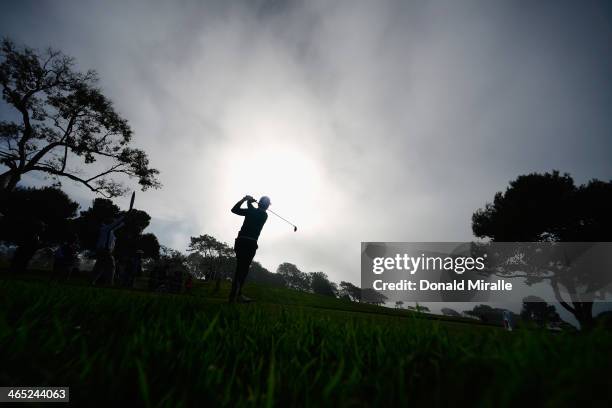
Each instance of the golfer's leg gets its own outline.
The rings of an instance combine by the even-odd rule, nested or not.
[[[245,283],[250,267],[250,266],[255,255],[255,251],[249,251],[249,252],[245,257],[244,267],[242,271],[241,272],[240,278],[238,295],[240,295]]]
[[[238,285],[239,268],[239,264],[237,261],[236,269],[233,277],[232,282],[231,290],[229,296],[229,300],[230,302],[234,300],[235,299]]]
[[[239,297],[242,293],[242,289],[244,286],[244,281],[246,277],[249,272],[249,266],[251,266],[251,259],[248,254],[242,256],[242,259],[240,264],[240,268],[237,279],[238,283],[238,290],[236,294]]]
[[[244,256],[241,251],[237,250],[236,253],[236,268],[232,282],[232,287],[230,293],[229,300],[234,301],[236,296],[239,291],[241,271],[243,268],[242,264],[244,263]]]

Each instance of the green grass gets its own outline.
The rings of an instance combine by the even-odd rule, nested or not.
[[[192,295],[168,295],[21,279],[0,279],[0,385],[70,385],[71,400],[90,405],[107,405],[130,401],[143,406],[365,406],[389,404],[436,406],[458,405],[503,406],[522,404],[552,406],[601,405],[610,400],[609,371],[612,360],[612,333],[603,331],[581,334],[556,334],[525,330],[508,333],[497,328],[453,320],[436,320],[411,313],[250,284],[246,294],[259,299],[257,303],[245,305],[225,305],[226,286],[218,296],[210,296],[208,287],[198,286]]]

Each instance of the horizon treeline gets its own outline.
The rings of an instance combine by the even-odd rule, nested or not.
[[[62,190],[54,186],[40,187],[17,187],[11,192],[4,195],[0,212],[0,241],[6,245],[1,256],[8,261],[13,272],[23,272],[34,259],[44,268],[51,268],[54,249],[69,241],[77,241],[82,267],[80,272],[86,272],[93,263],[98,235],[102,225],[118,217],[125,217],[125,226],[118,231],[114,253],[118,266],[124,263],[138,251],[142,254],[144,271],[150,271],[160,266],[185,272],[197,279],[216,282],[217,287],[222,280],[230,280],[235,269],[235,259],[233,247],[207,234],[190,237],[190,243],[184,251],[161,245],[156,235],[146,231],[152,217],[145,210],[122,211],[111,199],[96,197],[87,209],[79,211],[79,204],[74,201]],[[327,274],[321,271],[303,272],[294,263],[282,262],[273,273],[255,260],[251,266],[247,280],[255,282],[354,301],[361,301],[361,289],[352,283],[343,281],[338,284],[330,280]],[[380,295],[374,302],[382,305],[386,299]]]

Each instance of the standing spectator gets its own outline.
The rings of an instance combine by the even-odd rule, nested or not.
[[[95,285],[100,283],[112,285],[114,283],[115,273],[115,261],[113,253],[116,239],[115,232],[117,230],[124,226],[125,222],[125,216],[120,216],[113,220],[102,224],[99,235],[96,247],[96,262],[93,271],[94,277],[93,284]]]
[[[142,250],[137,250],[134,255],[129,258],[123,270],[120,281],[122,286],[127,287],[133,287],[134,277],[142,275],[142,257],[144,253]]]
[[[76,235],[73,235],[67,240],[63,242],[55,252],[54,256],[53,273],[55,279],[69,279],[73,271],[78,270],[78,251],[79,247]]]

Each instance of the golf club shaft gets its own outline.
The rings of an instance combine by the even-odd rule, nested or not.
[[[292,223],[286,219],[268,208],[269,209],[265,210],[273,214],[279,218],[286,222],[294,227],[294,230],[297,230],[297,226]],[[260,203],[256,200],[254,201],[258,204]]]
[[[297,228],[295,225],[281,216],[273,211],[269,209],[265,210],[269,212],[270,212],[275,215],[279,218],[283,220],[289,224]]]

